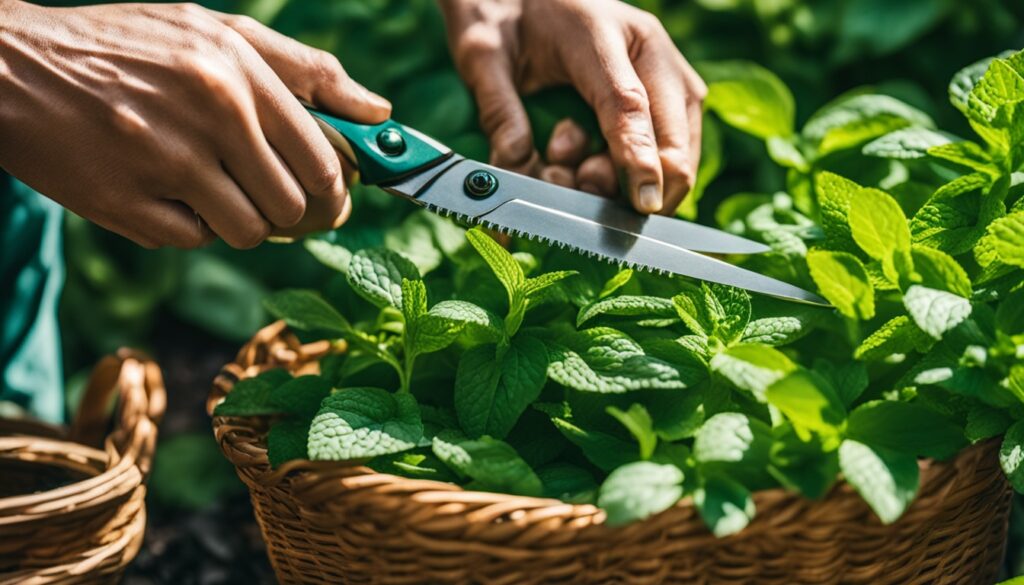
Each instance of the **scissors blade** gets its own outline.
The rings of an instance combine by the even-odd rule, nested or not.
[[[723,253],[752,253],[760,245],[714,229],[662,217],[638,215],[602,198],[553,185],[456,156],[433,168],[397,183],[382,186],[388,191],[408,197],[433,210],[469,222],[495,228],[516,236],[524,236],[577,250],[612,262],[655,272],[666,272],[733,286],[779,298],[813,305],[830,306],[826,299],[797,287],[701,254],[696,250]],[[490,173],[497,179],[498,187],[492,195],[480,198],[468,196],[464,184],[468,175],[481,170]]]
[[[436,192],[432,199],[445,199],[436,203],[440,207],[457,210],[460,204],[469,199],[464,193],[461,181],[467,174],[475,170],[485,170],[498,177],[499,189],[495,195],[481,202],[484,207],[493,205],[494,201],[507,199],[510,194],[529,200],[551,210],[583,218],[626,232],[662,241],[692,251],[716,254],[755,254],[770,251],[768,246],[723,231],[678,219],[655,215],[642,215],[619,203],[583,192],[565,188],[466,159],[454,158],[446,166],[459,163],[458,178],[447,181],[446,189],[451,187],[450,198],[440,197]],[[407,184],[405,191],[411,190]]]

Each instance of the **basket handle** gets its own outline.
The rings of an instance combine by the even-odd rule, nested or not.
[[[93,370],[77,412],[71,424],[69,439],[82,444],[106,449],[112,457],[133,459],[144,475],[148,474],[156,440],[156,428],[166,406],[166,395],[161,372],[157,364],[146,355],[123,347],[114,354],[103,357]],[[117,406],[112,412],[109,407],[115,395],[118,399]]]

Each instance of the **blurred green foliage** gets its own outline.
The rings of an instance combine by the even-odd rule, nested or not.
[[[984,56],[1023,44],[1024,3],[1006,0],[635,0],[633,4],[657,14],[686,56],[705,74],[715,67],[706,62],[733,59],[753,60],[778,74],[794,91],[796,124],[832,97],[863,84],[898,97],[936,118],[940,126],[957,130],[962,122],[945,97],[946,82],[957,69]],[[119,345],[151,347],[160,318],[169,314],[199,326],[217,337],[240,343],[268,319],[259,303],[267,291],[282,287],[321,287],[330,275],[297,245],[266,244],[252,251],[236,251],[219,244],[200,251],[146,251],[71,216],[68,221],[68,280],[62,309],[68,373],[76,373]],[[202,3],[216,10],[244,13],[306,43],[336,54],[354,79],[394,101],[394,117],[429,134],[467,156],[486,160],[488,143],[478,127],[474,102],[455,72],[447,50],[444,25],[434,0],[217,0]],[[698,189],[708,186],[698,210],[694,196],[681,212],[710,221],[718,201],[739,191],[774,192],[787,184],[759,141],[708,119],[705,131],[705,155]],[[415,208],[375,190],[355,186],[353,219],[341,229],[324,237],[353,249],[402,241],[404,230],[423,228],[401,222]],[[568,114],[584,120],[590,113],[565,95],[546,92],[526,99],[541,144],[555,122]]]

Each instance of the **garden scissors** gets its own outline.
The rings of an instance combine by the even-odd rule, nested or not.
[[[565,188],[465,158],[429,137],[392,120],[374,125],[361,125],[307,107],[333,146],[358,168],[361,183],[375,185],[392,194],[403,197],[437,213],[468,223],[496,229],[511,235],[540,240],[630,267],[680,275],[737,287],[778,298],[814,305],[830,306],[827,301],[813,293],[775,279],[733,265],[703,254],[754,254],[770,251],[769,247],[723,231],[674,218],[642,215],[619,203],[576,190]]]

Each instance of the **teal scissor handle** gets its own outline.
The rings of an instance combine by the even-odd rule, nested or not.
[[[307,106],[308,111],[313,115],[329,140],[349,161],[359,168],[360,182],[367,185],[374,185],[395,181],[421,170],[435,165],[452,155],[451,150],[413,129],[391,120],[375,125],[364,125],[345,120]]]

